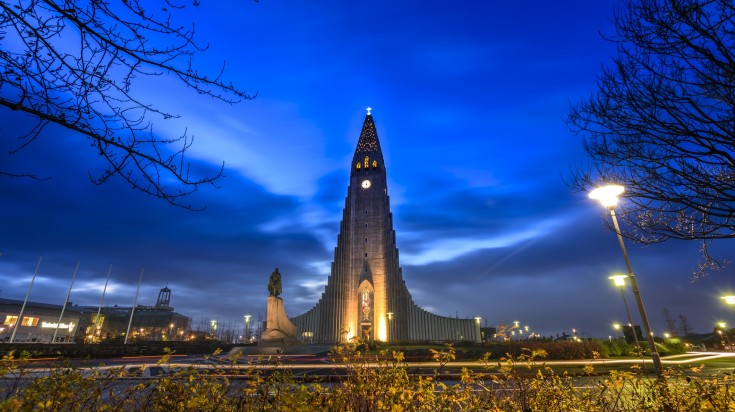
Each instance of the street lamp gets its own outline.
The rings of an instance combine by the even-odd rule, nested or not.
[[[731,305],[735,305],[735,295],[729,295],[727,296],[723,296],[721,299],[725,300],[725,303]]]
[[[635,343],[636,349],[641,354],[641,349],[639,343],[638,338],[630,311],[624,294],[625,280],[628,276],[626,275],[620,274],[618,275],[614,275],[609,277],[609,279],[613,280],[615,286],[619,287],[626,311],[631,328]]]
[[[216,339],[217,337],[217,320],[210,320],[210,329],[212,337],[212,339]]]
[[[618,337],[620,337],[620,335],[621,325],[618,323],[613,323],[612,326],[614,330],[618,333]]]
[[[619,197],[624,191],[624,187],[619,185],[607,185],[593,190],[589,193],[589,197],[600,202],[603,206],[609,210],[613,224],[626,264],[633,294],[634,294],[648,342],[654,367],[658,378],[663,378],[663,370],[660,357],[656,349],[652,333],[638,285],[625,246],[622,234],[620,230],[614,210]],[[635,328],[633,330],[635,335]]]
[[[717,326],[719,328],[718,332],[720,335],[722,340],[723,333],[724,335],[725,342],[728,346],[730,345],[728,333],[727,335],[727,324],[724,322],[719,322],[718,321]]]
[[[392,326],[393,312],[387,312],[388,322],[388,342],[390,342],[392,340],[393,336]]]
[[[245,328],[245,341],[248,343],[250,343],[250,331],[249,324],[251,317],[251,315],[247,314],[245,316],[244,314]]]

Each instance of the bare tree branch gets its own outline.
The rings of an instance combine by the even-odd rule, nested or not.
[[[82,1],[17,0],[0,2],[0,106],[31,116],[37,123],[10,153],[15,153],[38,141],[48,124],[60,125],[85,137],[108,164],[104,170],[89,175],[93,183],[100,184],[115,176],[123,179],[134,188],[178,206],[192,208],[182,200],[203,185],[213,185],[222,174],[222,167],[211,176],[192,175],[186,153],[194,140],[185,133],[177,138],[167,138],[153,132],[152,120],[179,117],[146,101],[132,87],[137,78],[155,76],[172,76],[196,92],[230,104],[255,98],[222,79],[224,67],[213,77],[199,72],[194,65],[194,57],[208,48],[195,43],[195,26],[182,26],[175,23],[175,13],[186,6],[185,2],[124,0],[114,2],[94,0]],[[28,173],[13,173],[6,171],[0,173],[9,176],[34,176]]]
[[[729,0],[629,0],[614,19],[616,34],[606,39],[617,43],[617,57],[598,79],[598,90],[588,99],[572,106],[567,115],[567,122],[571,130],[584,138],[584,146],[592,165],[575,171],[571,184],[575,189],[587,191],[604,181],[625,185],[627,200],[618,215],[626,222],[626,237],[645,243],[661,242],[669,239],[702,240],[702,263],[694,278],[722,265],[709,255],[707,247],[713,240],[735,238],[735,4]]]

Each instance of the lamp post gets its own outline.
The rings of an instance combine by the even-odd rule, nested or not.
[[[245,338],[245,342],[250,343],[250,330],[249,325],[251,317],[251,315],[247,314],[245,316],[244,314],[245,328],[245,334],[244,332]]]
[[[727,296],[722,296],[722,298],[725,302],[726,304],[731,305],[735,305],[735,295],[725,295]],[[727,339],[728,337],[728,346],[729,344],[729,338],[726,331],[725,330],[725,335]],[[722,327],[724,328],[726,325]]]
[[[393,312],[387,312],[388,322],[388,342],[390,342],[393,336],[392,331],[392,326]]]
[[[663,378],[663,370],[660,357],[656,349],[653,336],[643,302],[631,264],[625,246],[622,234],[620,230],[614,210],[618,200],[618,196],[624,192],[624,187],[619,185],[609,185],[595,189],[589,193],[589,198],[600,201],[603,206],[609,210],[615,231],[625,260],[632,289],[639,311],[650,349],[652,361],[658,378]],[[634,335],[635,330],[633,326]]]
[[[609,277],[609,279],[613,280],[615,286],[619,287],[626,311],[627,316],[629,321],[634,339],[636,350],[641,354],[641,349],[639,344],[638,337],[637,332],[636,334],[634,323],[624,294],[625,280],[628,276],[620,274],[621,275],[614,275]]]
[[[613,329],[617,332],[618,336],[617,336],[619,339],[620,335],[621,325],[618,323],[613,323],[612,325]]]
[[[724,340],[725,344],[729,347],[730,346],[729,337],[727,333],[727,324],[724,322],[718,322],[717,324],[718,330],[719,328],[718,332],[720,335],[722,340],[722,336],[724,335]]]
[[[210,320],[210,329],[212,337],[212,339],[217,339],[217,320]]]

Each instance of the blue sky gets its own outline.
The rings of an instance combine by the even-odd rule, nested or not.
[[[107,304],[131,305],[140,268],[145,267],[139,303],[153,304],[160,288],[169,285],[175,310],[193,318],[239,322],[244,313],[265,314],[268,275],[278,266],[283,274],[285,305],[290,316],[301,313],[315,304],[327,279],[338,232],[352,157],[367,106],[372,107],[387,166],[389,190],[404,278],[417,303],[441,315],[482,316],[490,325],[517,320],[546,335],[577,330],[588,336],[612,335],[611,324],[626,318],[621,299],[606,277],[626,269],[615,236],[605,228],[605,211],[581,194],[570,192],[563,182],[573,167],[586,163],[580,138],[570,135],[562,119],[569,105],[591,94],[603,66],[609,64],[615,49],[598,34],[614,32],[610,23],[617,1],[562,1],[475,2],[467,6],[438,1],[308,2],[266,0],[259,2],[211,1],[181,16],[195,21],[199,39],[211,47],[194,62],[203,70],[214,72],[226,61],[225,77],[258,98],[232,106],[204,98],[167,77],[141,78],[134,88],[146,99],[182,116],[178,119],[154,119],[157,134],[177,137],[185,129],[196,139],[189,156],[200,166],[213,167],[225,162],[226,172],[220,189],[207,188],[188,200],[207,209],[201,213],[182,210],[134,191],[117,179],[99,187],[89,183],[88,173],[100,172],[102,164],[83,137],[51,127],[40,140],[13,157],[6,154],[29,119],[8,111],[0,111],[0,166],[53,177],[46,181],[0,178],[0,251],[0,297],[23,299],[39,255],[44,255],[31,300],[62,303],[77,259],[82,262],[71,300],[84,305],[97,305],[109,263],[113,266]],[[697,261],[697,244],[673,242],[645,247],[627,244],[654,330],[662,333],[661,308],[686,315],[696,331],[709,331],[716,320],[735,322],[735,315],[718,300],[721,293],[733,291],[733,266],[693,284],[689,280]],[[731,259],[731,251],[720,245],[719,256]]]

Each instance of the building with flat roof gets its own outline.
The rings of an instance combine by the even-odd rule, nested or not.
[[[0,299],[0,342],[9,342],[15,329],[13,342],[48,343],[54,341],[58,343],[90,343],[106,341],[123,341],[130,326],[129,340],[147,341],[186,340],[189,335],[190,318],[176,312],[170,305],[171,290],[166,287],[160,290],[156,304],[152,306],[137,305],[135,308],[118,306],[77,306],[69,302],[66,306],[27,301],[20,323],[18,319],[23,304],[22,300]]]
[[[0,303],[0,318],[3,322],[0,326],[0,342],[9,342],[15,331],[14,342],[51,343],[56,335],[56,342],[74,342],[79,328],[82,310],[68,303],[64,310],[63,317],[59,320],[62,310],[62,305],[57,305],[30,301],[26,304],[21,322],[17,321],[24,301],[1,298]]]

